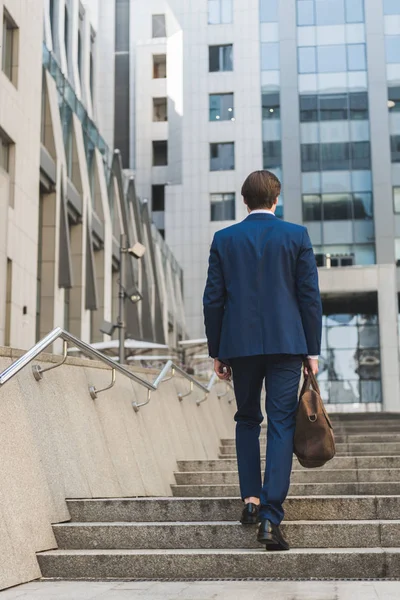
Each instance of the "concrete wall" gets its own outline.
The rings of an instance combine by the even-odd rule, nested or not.
[[[35,553],[57,547],[50,524],[69,520],[65,498],[127,497],[138,496],[169,496],[177,459],[217,458],[220,438],[233,436],[233,404],[229,404],[226,397],[218,401],[215,388],[206,402],[197,407],[196,400],[203,398],[200,389],[180,402],[176,394],[188,391],[188,382],[179,376],[166,383],[153,396],[151,402],[136,414],[131,405],[132,401],[144,402],[147,396],[146,389],[118,374],[115,388],[101,394],[94,402],[88,393],[88,386],[105,387],[110,383],[110,371],[100,363],[78,359],[69,359],[65,365],[46,374],[41,382],[35,382],[29,366],[0,389],[0,453],[2,460],[0,475],[0,589],[41,577]],[[21,354],[8,348],[0,348],[0,373]],[[44,354],[41,362],[58,361],[59,357]],[[150,380],[155,379],[155,372],[143,371]]]

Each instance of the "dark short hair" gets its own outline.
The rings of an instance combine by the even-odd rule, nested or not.
[[[241,193],[248,207],[252,210],[267,208],[271,208],[280,194],[281,190],[281,184],[278,178],[272,173],[266,170],[259,170],[250,174],[245,181],[242,187]]]

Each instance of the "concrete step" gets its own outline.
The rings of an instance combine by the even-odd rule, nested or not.
[[[375,457],[363,456],[340,457],[336,456],[321,468],[317,469],[313,469],[313,471],[364,468],[380,468],[384,469],[391,468],[400,468],[400,456],[379,456]],[[210,471],[237,471],[237,462],[236,457],[231,459],[205,460],[188,460],[178,461],[178,466],[179,472]],[[297,470],[299,469],[304,470],[301,466],[296,458],[293,459],[293,468]],[[266,461],[262,461],[263,468]]]
[[[383,495],[387,496],[400,494],[400,482],[353,482],[351,483],[313,483],[291,484],[289,490],[289,496],[316,496],[320,495],[324,496],[329,495]],[[239,486],[234,484],[230,485],[226,484],[218,485],[171,485],[173,496],[178,497],[234,497],[240,495]]]
[[[68,500],[68,508],[72,521],[81,523],[90,522],[177,522],[200,521],[238,521],[243,508],[243,502],[236,496],[232,498],[179,498],[175,497],[159,498],[139,498]],[[285,521],[318,520],[322,521],[339,520],[387,520],[400,519],[400,496],[345,496],[289,497],[285,503]]]
[[[357,482],[385,482],[400,481],[400,469],[332,469],[328,470],[314,469],[308,470],[293,470],[291,477],[291,483],[334,483]],[[196,471],[192,472],[175,472],[176,485],[195,485],[238,484],[238,475],[237,471]]]
[[[188,549],[192,548],[211,549],[240,549],[261,548],[256,539],[257,527],[246,527],[234,522],[202,522],[166,523],[73,523],[57,525],[53,527],[59,549]],[[400,520],[382,521],[352,520],[354,521],[295,521],[282,524],[282,530],[292,548],[355,548],[400,547]]]
[[[335,440],[337,444],[371,443],[380,443],[378,444],[387,443],[400,442],[400,433],[370,433],[368,434],[357,434],[335,435]],[[221,446],[228,446],[235,447],[235,438],[221,439]],[[260,443],[266,443],[266,435],[260,435]]]
[[[400,454],[400,443],[392,442],[390,443],[340,443],[336,444],[336,450],[339,455],[343,453],[350,453],[353,455],[359,454],[364,455],[368,453],[370,455],[378,455],[384,453],[390,455]],[[220,456],[236,456],[236,449],[234,445],[226,445],[220,447]]]
[[[220,550],[216,549],[176,550],[62,550],[45,552],[37,555],[43,577],[63,579],[153,579],[176,578],[180,580],[199,578],[215,579],[224,578],[234,579],[267,577],[288,579],[303,578],[355,578],[360,579],[367,578],[380,579],[400,576],[400,548],[342,549],[295,549],[282,553],[268,553],[261,546],[260,549],[242,549]]]

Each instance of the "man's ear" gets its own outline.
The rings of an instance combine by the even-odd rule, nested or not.
[[[274,206],[277,206],[278,205],[279,197],[277,197],[274,203]]]

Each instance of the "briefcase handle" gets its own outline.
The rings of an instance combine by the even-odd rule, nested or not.
[[[319,395],[320,395],[320,389],[316,378],[314,374],[311,370],[309,363],[307,359],[305,359],[304,363],[308,368],[308,375],[306,376],[305,377],[304,381],[301,395],[312,387],[313,390]]]

